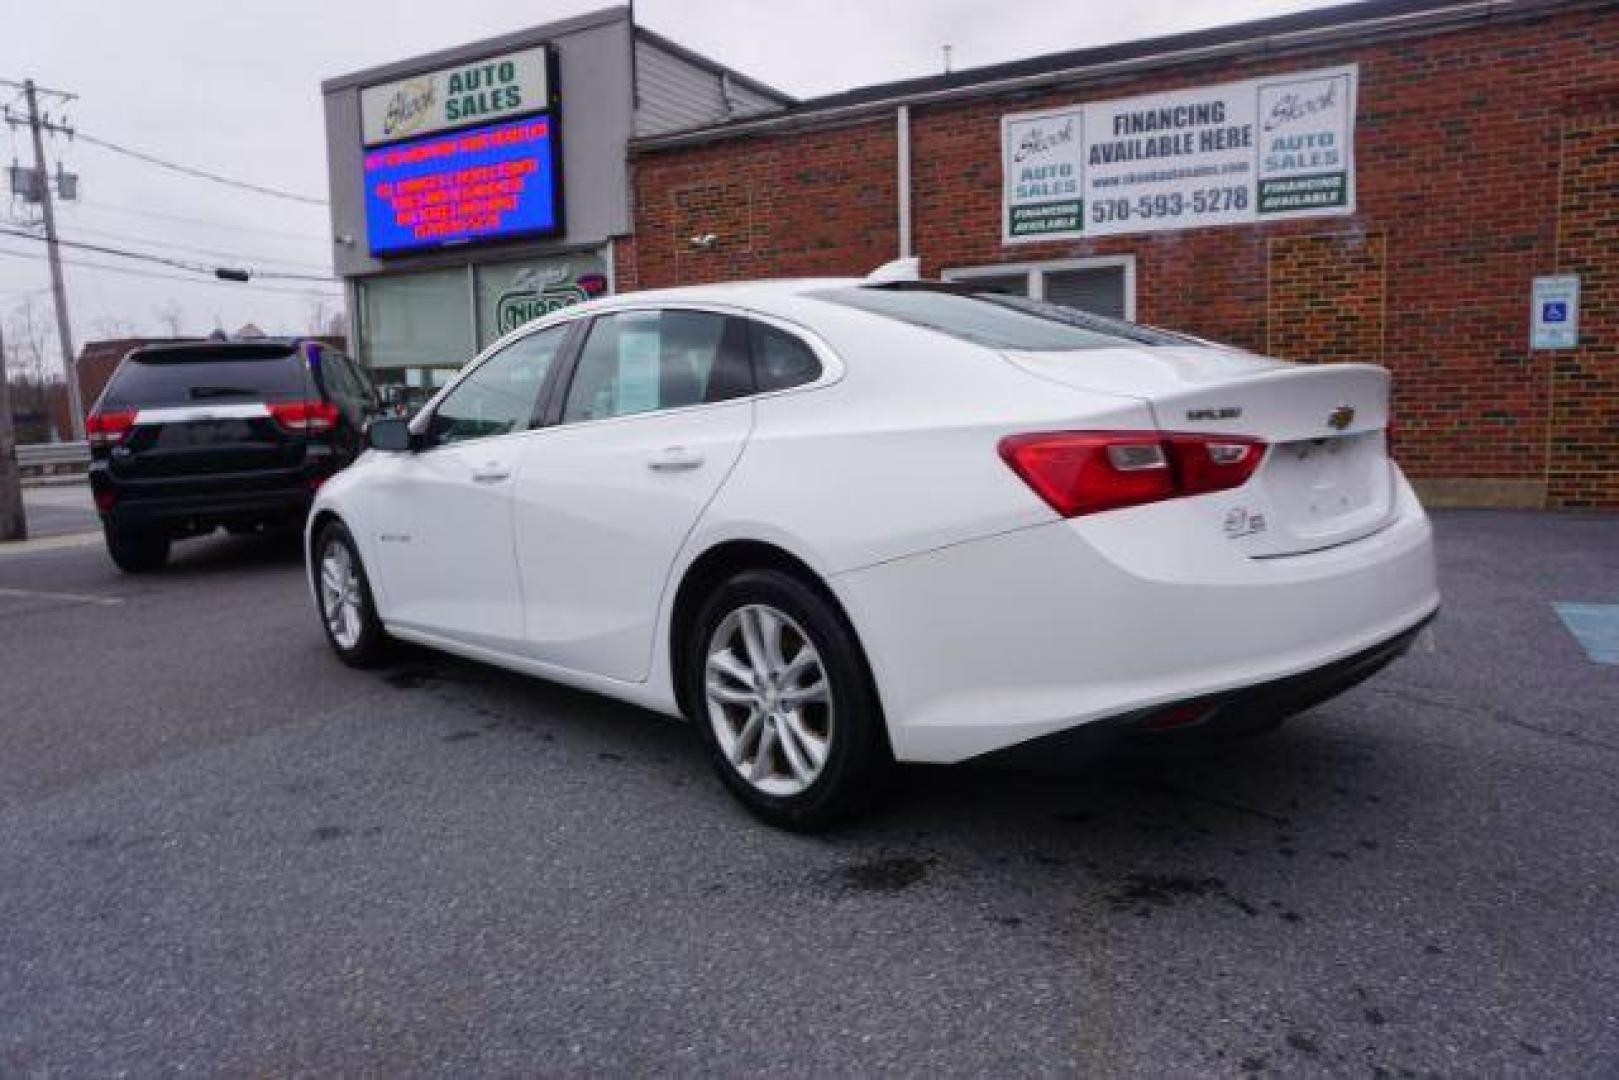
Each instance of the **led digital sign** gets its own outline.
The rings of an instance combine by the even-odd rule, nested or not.
[[[523,236],[552,236],[562,232],[557,132],[554,116],[545,114],[397,143],[364,152],[365,201],[370,254],[378,256],[477,241]]]

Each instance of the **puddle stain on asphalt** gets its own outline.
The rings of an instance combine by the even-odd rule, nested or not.
[[[889,893],[898,892],[922,881],[928,876],[930,866],[937,860],[909,857],[888,857],[842,867],[841,875],[843,882],[851,888],[868,892]]]
[[[1230,891],[1223,879],[1212,876],[1197,877],[1188,875],[1156,873],[1134,873],[1127,875],[1122,886],[1107,898],[1114,912],[1131,912],[1142,918],[1150,917],[1153,908],[1170,908],[1186,900],[1213,899],[1225,903],[1250,916],[1262,914],[1256,906]]]
[[[385,682],[397,689],[411,690],[423,688],[438,677],[438,672],[430,668],[409,667],[388,672],[383,677]]]

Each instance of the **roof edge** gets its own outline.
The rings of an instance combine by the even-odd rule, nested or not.
[[[1570,11],[1617,6],[1619,0],[1365,0],[1333,7],[1149,39],[1050,54],[942,75],[893,82],[809,99],[783,112],[632,139],[632,151],[654,151],[798,128],[866,120],[903,105],[923,105],[1006,94],[1064,84],[1083,84],[1130,74],[1243,55],[1262,56],[1315,49],[1337,44],[1438,33],[1490,22],[1540,17]]]
[[[536,45],[557,37],[619,22],[630,22],[629,6],[618,5],[598,9],[560,20],[454,46],[326,79],[321,82],[321,93],[328,94],[347,89],[360,88],[414,75],[500,52]]]
[[[783,106],[797,106],[800,100],[778,89],[694,50],[640,24],[636,24],[634,28],[637,40],[652,46],[716,75],[721,75],[754,92],[774,99]]]

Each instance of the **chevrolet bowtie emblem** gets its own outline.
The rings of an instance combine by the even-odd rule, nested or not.
[[[1338,431],[1342,431],[1348,428],[1355,418],[1356,411],[1352,406],[1342,405],[1332,411],[1327,418],[1328,426]]]

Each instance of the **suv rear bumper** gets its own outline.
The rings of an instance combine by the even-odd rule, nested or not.
[[[91,468],[90,478],[103,523],[114,529],[137,531],[160,531],[176,537],[205,533],[221,526],[301,522],[307,515],[323,473],[310,469],[173,479],[146,482],[122,480],[113,476],[101,462]]]

